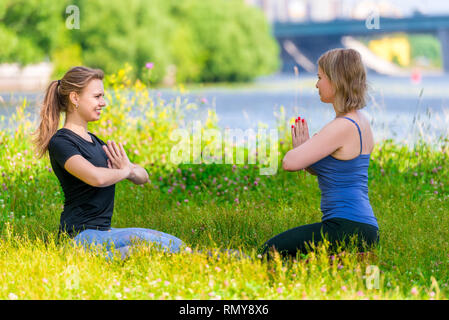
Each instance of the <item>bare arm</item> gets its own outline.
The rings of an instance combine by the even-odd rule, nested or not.
[[[284,157],[282,166],[285,171],[298,171],[302,169],[308,169],[309,166],[327,156],[342,147],[344,141],[348,138],[351,133],[351,129],[343,119],[335,119],[327,125],[317,134],[303,143],[289,151],[288,151]]]
[[[125,167],[121,169],[113,169],[93,166],[90,162],[80,155],[74,155],[67,160],[64,165],[64,168],[71,174],[87,184],[96,187],[106,187],[112,185],[129,177],[131,172],[131,168]]]

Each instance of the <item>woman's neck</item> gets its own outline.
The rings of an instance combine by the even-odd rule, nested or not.
[[[76,133],[81,136],[88,136],[87,125],[87,123],[79,123],[71,121],[66,121],[63,127],[72,131]]]
[[[357,110],[353,110],[349,112],[345,113],[340,113],[336,111],[335,107],[334,107],[336,114],[336,119],[337,117],[341,117],[355,115],[359,114],[357,112]]]

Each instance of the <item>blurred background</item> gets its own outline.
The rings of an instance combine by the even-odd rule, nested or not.
[[[367,69],[370,88],[368,105],[365,110],[375,130],[376,140],[390,138],[405,142],[413,142],[420,138],[433,142],[449,135],[448,89],[449,85],[449,1],[440,0],[362,0],[107,0],[54,1],[50,0],[1,0],[0,8],[0,115],[7,118],[24,98],[37,110],[49,80],[60,78],[71,66],[82,65],[101,68],[109,75],[126,69],[130,77],[151,86],[150,93],[170,99],[181,94],[203,106],[189,116],[194,120],[209,107],[215,110],[221,126],[245,129],[263,123],[270,127],[275,125],[277,114],[282,111],[289,117],[301,116],[309,119],[312,131],[316,131],[335,116],[332,106],[320,103],[315,87],[317,58],[327,50],[338,47],[353,48],[360,52]]]

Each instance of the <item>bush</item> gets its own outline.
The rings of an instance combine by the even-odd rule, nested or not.
[[[0,3],[0,39],[5,45],[0,50],[0,60],[6,62],[18,62],[25,64],[51,59],[55,64],[55,77],[59,77],[70,67],[77,64],[82,64],[103,69],[107,73],[114,73],[128,63],[132,66],[134,71],[133,78],[148,79],[146,63],[153,62],[154,66],[149,79],[153,82],[161,82],[170,70],[176,69],[175,77],[178,82],[212,81],[243,81],[275,71],[278,66],[278,49],[275,40],[271,38],[269,27],[261,11],[255,8],[246,6],[241,0],[187,0],[183,1],[167,0],[154,0],[150,2],[143,0],[80,0],[75,3],[79,7],[80,28],[70,30],[65,25],[65,21],[69,16],[64,12],[70,1],[30,0],[19,2],[7,0]]]

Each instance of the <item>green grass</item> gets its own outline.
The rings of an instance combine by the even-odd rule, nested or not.
[[[276,176],[258,176],[258,170],[254,166],[233,168],[229,165],[181,165],[181,172],[167,172],[160,182],[159,175],[152,174],[152,184],[136,186],[127,181],[119,183],[116,190],[116,204],[113,219],[113,227],[146,227],[170,233],[182,239],[192,248],[231,248],[240,249],[252,258],[237,259],[232,257],[212,258],[203,253],[168,254],[142,248],[125,261],[118,259],[109,262],[100,256],[55,241],[63,199],[56,177],[46,169],[27,172],[9,172],[2,178],[8,185],[1,195],[2,225],[0,247],[0,298],[39,299],[208,299],[216,298],[227,299],[408,299],[447,298],[448,265],[449,213],[447,186],[443,185],[449,173],[444,165],[449,154],[423,149],[414,162],[409,160],[415,151],[398,147],[387,141],[374,151],[370,169],[369,196],[380,226],[380,243],[371,257],[363,258],[347,249],[340,263],[333,263],[324,247],[316,253],[300,257],[296,261],[284,262],[278,259],[270,263],[258,259],[256,250],[267,239],[291,227],[320,221],[320,194],[315,176],[280,171]],[[366,267],[373,264],[380,269],[379,289],[368,289]],[[175,187],[171,193],[167,192],[169,186],[184,181],[186,189]],[[408,161],[409,167],[401,165]]]

